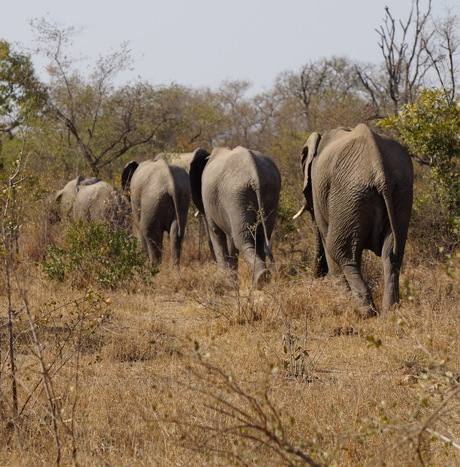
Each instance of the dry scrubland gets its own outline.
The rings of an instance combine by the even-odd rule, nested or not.
[[[243,263],[239,271],[239,290],[222,277],[203,251],[198,260],[197,233],[191,220],[179,272],[164,265],[149,287],[136,285],[116,291],[94,289],[90,292],[44,279],[39,264],[32,259],[47,241],[41,226],[36,224],[23,232],[23,259],[14,267],[13,308],[19,312],[14,319],[19,419],[12,421],[6,319],[0,321],[3,401],[0,406],[0,464],[5,465],[133,465],[289,465],[320,464],[339,465],[459,465],[460,421],[459,404],[460,346],[459,342],[460,308],[458,263],[448,266],[423,257],[410,239],[401,280],[402,303],[399,309],[373,319],[360,319],[360,307],[342,286],[330,278],[314,281],[307,262],[310,237],[309,219],[303,217],[293,243],[274,241],[278,268],[265,290],[249,293],[250,271]],[[372,284],[377,304],[382,294],[380,265],[378,259],[366,253],[366,275]],[[29,325],[28,313],[35,322],[34,335]],[[46,366],[45,387],[40,362]],[[2,311],[8,308],[2,292]],[[23,298],[15,285],[23,287]],[[25,297],[29,307],[22,308]],[[56,408],[54,420],[50,407]]]

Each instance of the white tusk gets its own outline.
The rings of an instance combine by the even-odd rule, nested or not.
[[[196,218],[200,215],[200,211],[198,210],[197,210],[194,215],[195,219]]]
[[[303,205],[299,211],[293,216],[293,220],[294,220],[300,217],[306,210],[306,205]]]

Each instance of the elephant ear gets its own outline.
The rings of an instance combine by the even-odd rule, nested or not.
[[[193,201],[196,207],[200,213],[204,214],[204,209],[202,197],[202,175],[210,156],[209,152],[203,149],[197,149],[191,162],[189,174],[191,187],[191,192]]]
[[[311,173],[311,164],[314,158],[317,154],[318,147],[321,140],[321,135],[315,132],[310,135],[302,149],[301,160],[301,164],[304,177],[303,191],[306,201],[306,205],[309,210],[313,209],[312,198]]]
[[[121,177],[121,180],[122,190],[130,200],[130,185],[132,177],[139,165],[136,161],[132,161],[127,164],[123,170]]]
[[[64,190],[59,190],[59,191],[55,193],[54,198],[52,201],[55,203],[60,203],[64,192]]]
[[[75,180],[75,185],[74,190],[75,188],[75,194],[79,191],[81,186],[84,185],[85,177],[80,175]]]

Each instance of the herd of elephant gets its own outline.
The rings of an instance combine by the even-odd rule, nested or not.
[[[160,154],[149,160],[128,163],[122,172],[122,191],[97,178],[79,177],[71,181],[53,197],[59,215],[107,222],[113,229],[131,229],[152,262],[161,263],[164,231],[169,233],[171,249],[170,257],[173,264],[179,263],[191,197],[197,209],[204,217],[212,254],[221,269],[235,277],[238,265],[238,255],[243,256],[253,268],[253,288],[260,288],[270,275],[267,257],[274,263],[271,245],[271,237],[275,224],[281,187],[281,176],[274,161],[261,153],[240,146],[233,149],[217,148],[210,153],[202,148],[191,153],[172,155]],[[382,257],[384,281],[383,312],[399,301],[399,278],[411,214],[413,197],[413,170],[411,158],[406,149],[395,140],[377,133],[363,123],[353,129],[339,128],[321,134],[312,133],[302,149],[300,165],[303,173],[304,204],[294,219],[306,211],[310,213],[316,235],[314,275],[320,278],[328,273],[342,276],[350,290],[368,306],[370,316],[377,313],[370,290],[361,273],[362,251],[367,249]]]

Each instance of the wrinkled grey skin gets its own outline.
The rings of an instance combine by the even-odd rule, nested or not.
[[[128,201],[122,193],[111,185],[96,177],[87,177],[79,176],[66,184],[64,188],[56,193],[54,197],[55,207],[52,213],[53,217],[58,220],[63,217],[67,217],[73,220],[82,219],[89,221],[93,220],[105,223],[113,230],[127,230],[129,227],[130,210]]]
[[[190,184],[188,175],[184,168],[173,165],[169,165],[164,159],[148,160],[139,164],[134,161],[127,164],[122,175],[122,183],[124,191],[130,196],[133,216],[133,232],[147,253],[151,262],[161,263],[163,251],[163,240],[164,232],[168,232],[170,239],[170,261],[172,265],[179,265],[190,200]]]
[[[160,153],[155,156],[153,160],[163,159],[170,164],[178,166],[184,168],[188,173],[190,170],[190,165],[196,152],[190,152],[188,153]]]
[[[310,212],[317,230],[317,246],[314,276],[319,277],[327,273],[344,275],[351,290],[369,306],[369,314],[375,314],[376,310],[370,291],[361,274],[361,258],[363,249],[369,249],[382,258],[384,274],[384,294],[382,306],[383,312],[399,301],[399,278],[412,208],[413,192],[413,170],[411,158],[405,148],[391,138],[376,134],[367,125],[361,124],[354,129],[339,128],[327,132],[322,136],[317,133],[311,134],[302,150],[301,162],[304,175],[303,193],[306,201],[305,206]]]
[[[206,155],[210,155],[205,149],[197,148],[194,152],[184,153],[160,153],[155,156],[152,160],[164,159],[170,164],[176,165],[185,169],[189,174],[192,161],[197,153],[201,154],[206,153]],[[199,215],[195,214],[195,216],[199,223],[199,227],[200,231],[199,236],[204,234],[207,243],[209,247],[211,257],[213,261],[216,261],[214,250],[210,238],[208,226],[204,218],[204,215],[198,210]]]
[[[190,167],[190,178],[194,203],[205,216],[209,227],[210,236],[218,264],[222,269],[236,272],[238,264],[238,251],[254,268],[252,288],[260,288],[268,278],[269,272],[265,261],[267,256],[273,261],[270,241],[277,213],[281,183],[281,178],[275,163],[268,157],[242,147],[238,147],[232,150],[224,148],[215,149],[210,156],[204,149],[196,153]]]

